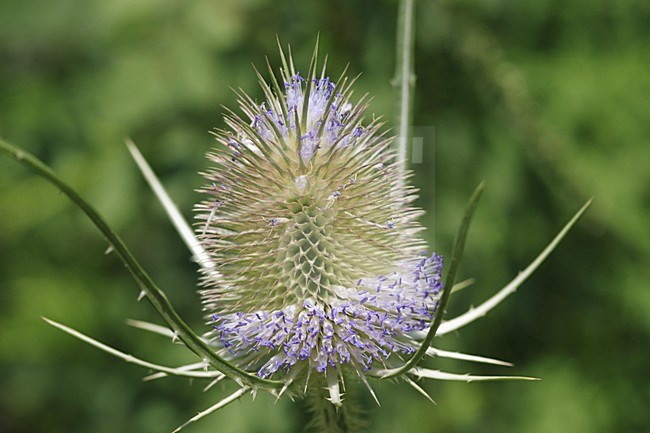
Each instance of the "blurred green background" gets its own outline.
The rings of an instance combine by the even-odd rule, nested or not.
[[[413,166],[430,239],[436,250],[448,254],[466,200],[481,178],[488,184],[471,232],[462,274],[477,281],[452,299],[449,314],[457,314],[489,297],[527,264],[590,196],[596,197],[592,208],[549,260],[519,292],[484,319],[436,342],[439,347],[506,359],[515,363],[514,369],[435,361],[430,364],[456,372],[533,375],[544,379],[536,383],[423,383],[438,404],[434,406],[405,384],[379,384],[380,409],[362,392],[372,432],[562,432],[581,433],[650,431],[650,110],[650,2],[639,0],[554,1],[452,0],[417,3],[415,124],[424,138],[424,163]],[[7,0],[0,2],[0,136],[25,147],[46,161],[103,213],[197,331],[204,327],[196,286],[196,268],[126,152],[122,138],[131,136],[158,172],[185,214],[189,217],[207,164],[203,155],[214,143],[207,131],[223,125],[221,104],[235,108],[234,87],[261,98],[251,63],[263,67],[265,54],[277,65],[276,34],[292,46],[299,69],[305,70],[318,31],[334,76],[349,62],[351,74],[362,73],[355,92],[375,95],[370,111],[392,120],[394,95],[390,82],[394,68],[396,1],[148,0]],[[41,315],[63,322],[137,356],[173,365],[193,359],[165,339],[126,327],[125,318],[157,320],[147,302],[136,303],[137,288],[115,256],[103,254],[107,245],[79,210],[53,188],[6,158],[0,158],[0,432],[167,432],[233,389],[227,385],[202,393],[203,383],[173,378],[150,383],[140,381],[147,372],[106,355],[44,324]],[[261,395],[253,402],[249,397],[189,428],[186,432],[300,432],[306,420],[303,404]]]

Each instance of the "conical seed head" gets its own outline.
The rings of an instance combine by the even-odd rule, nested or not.
[[[208,154],[216,166],[204,175],[210,183],[203,190],[209,197],[197,206],[200,238],[218,272],[206,269],[202,294],[206,309],[211,313],[214,338],[246,368],[254,369],[264,378],[299,364],[319,371],[349,365],[358,371],[370,368],[374,362],[385,365],[393,352],[409,353],[415,349],[407,333],[424,328],[433,318],[440,289],[441,257],[422,255],[425,245],[418,235],[422,228],[416,220],[422,211],[409,206],[415,197],[412,189],[403,186],[394,154],[377,121],[364,126],[361,118],[366,106],[364,100],[351,104],[351,82],[342,76],[335,84],[323,74],[316,78],[314,61],[306,80],[286,62],[279,81],[271,72],[271,85],[259,78],[267,100],[260,104],[241,93],[240,104],[246,120],[231,112],[225,119],[229,129],[216,132],[217,140],[227,149]]]

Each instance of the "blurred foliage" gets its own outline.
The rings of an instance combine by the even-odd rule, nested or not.
[[[650,3],[641,0],[560,2],[549,0],[513,3],[502,0],[444,0],[417,4],[415,133],[424,136],[424,162],[413,167],[431,243],[447,255],[466,199],[481,178],[488,184],[472,229],[462,273],[477,282],[451,300],[450,315],[488,297],[524,267],[590,195],[596,197],[592,209],[539,272],[511,299],[480,322],[436,342],[440,346],[514,361],[516,373],[542,377],[541,383],[424,383],[439,405],[434,406],[405,385],[380,384],[380,409],[361,391],[372,432],[636,432],[648,429],[650,400],[650,223],[650,26]],[[232,89],[241,87],[260,99],[251,63],[263,68],[265,54],[277,65],[276,35],[293,47],[295,59],[305,68],[318,31],[334,76],[349,62],[352,74],[362,73],[356,92],[375,95],[371,111],[391,121],[396,2],[387,0],[300,2],[261,0],[86,0],[6,0],[0,3],[0,136],[30,149],[70,182],[107,217],[196,330],[203,327],[194,265],[121,144],[130,135],[158,172],[188,217],[202,181],[196,172],[207,167],[203,155],[213,144],[207,132],[222,125],[220,105],[236,106]],[[145,384],[139,380],[146,372],[118,361],[45,325],[40,315],[59,320],[135,355],[174,364],[192,359],[164,339],[125,327],[125,317],[156,320],[148,304],[135,302],[137,288],[95,230],[64,197],[8,159],[0,162],[0,432],[167,432],[229,391],[218,386],[203,394],[203,384],[174,378]],[[261,395],[253,403],[248,397],[186,431],[299,432],[306,421],[303,404]],[[456,372],[509,373],[501,369],[438,361],[432,363]]]

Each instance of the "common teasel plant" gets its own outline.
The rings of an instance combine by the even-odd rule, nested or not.
[[[220,147],[207,154],[212,166],[205,173],[204,200],[196,205],[194,229],[183,217],[136,146],[127,140],[129,151],[200,267],[200,290],[210,330],[201,336],[191,329],[105,220],[65,182],[29,152],[0,139],[0,149],[55,185],[86,213],[136,280],[141,290],[140,297],[148,299],[166,325],[131,320],[130,325],[170,337],[198,356],[196,363],[171,368],[136,358],[58,322],[45,319],[51,325],[114,356],[154,371],[149,379],[173,376],[207,380],[207,388],[224,379],[235,381],[238,389],[182,424],[175,432],[244,396],[266,391],[277,397],[308,397],[315,431],[348,432],[361,430],[357,407],[345,400],[346,389],[361,383],[379,404],[372,384],[383,379],[404,382],[431,399],[419,382],[424,379],[461,381],[536,380],[528,377],[456,374],[429,368],[427,358],[446,358],[496,365],[511,365],[499,360],[432,347],[433,338],[455,331],[484,316],[518,288],[537,269],[590,205],[588,201],[534,260],[493,297],[453,319],[442,321],[451,294],[465,283],[455,284],[468,230],[484,185],[479,185],[468,202],[452,251],[445,259],[438,253],[430,252],[420,236],[422,211],[413,206],[417,191],[407,183],[406,150],[411,114],[413,1],[402,1],[399,25],[397,74],[398,97],[396,139],[386,132],[380,119],[364,120],[368,97],[353,98],[353,82],[344,71],[333,80],[318,60],[318,42],[305,75],[296,70],[290,51],[280,49],[279,75],[267,61],[268,77],[256,71],[265,99],[259,103],[242,91],[238,92],[241,115],[231,110],[225,116],[226,129],[214,132]]]

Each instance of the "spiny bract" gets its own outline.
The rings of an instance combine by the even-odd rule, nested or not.
[[[204,174],[210,183],[202,191],[210,196],[197,206],[198,235],[214,266],[205,270],[202,295],[213,326],[212,337],[223,355],[235,360],[242,367],[265,378],[288,371],[293,378],[300,372],[340,373],[347,365],[363,377],[364,370],[395,365],[399,357],[416,349],[408,333],[428,328],[436,311],[440,289],[441,256],[424,254],[425,244],[417,235],[423,229],[416,220],[423,212],[410,206],[415,197],[413,188],[404,186],[389,138],[379,131],[382,126],[376,119],[364,126],[362,116],[367,104],[364,97],[354,104],[351,100],[353,81],[343,75],[335,82],[316,70],[314,59],[305,79],[284,56],[279,82],[269,66],[270,84],[259,76],[266,100],[259,104],[242,92],[239,101],[246,120],[232,112],[224,117],[229,129],[214,134],[225,148],[208,154],[215,166]]]

